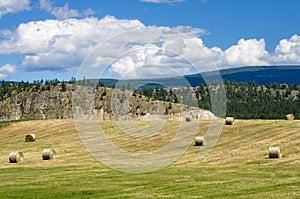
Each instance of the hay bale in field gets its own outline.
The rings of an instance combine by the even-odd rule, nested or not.
[[[205,145],[205,141],[204,137],[200,136],[196,136],[195,139],[195,144],[193,145],[198,146],[204,146]]]
[[[191,122],[191,120],[192,120],[190,116],[186,117],[185,118],[186,123],[187,122]]]
[[[34,142],[36,138],[36,135],[34,134],[29,134],[25,136],[25,142]]]
[[[225,120],[225,124],[228,125],[233,125],[234,121],[234,117],[226,117]]]
[[[56,158],[55,157],[56,151],[52,149],[44,149],[42,153],[42,159],[44,160],[48,160]]]
[[[294,120],[295,118],[294,114],[287,114],[286,117],[287,120]]]
[[[23,161],[24,156],[22,152],[16,151],[18,152],[11,152],[9,155],[9,162],[12,163],[18,163]]]
[[[268,154],[269,152],[269,158],[278,158],[282,157],[280,150],[280,148],[278,147],[269,147]]]

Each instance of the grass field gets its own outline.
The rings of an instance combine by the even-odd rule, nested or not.
[[[200,147],[191,146],[175,163],[163,169],[150,173],[134,174],[117,171],[109,168],[97,161],[86,151],[77,134],[72,120],[36,120],[13,123],[0,129],[0,198],[114,198],[277,198],[300,198],[300,121],[268,120],[237,120],[233,126],[225,126],[217,145],[206,157],[199,159]],[[113,122],[106,121],[99,124],[108,132],[108,136],[116,139],[115,143],[121,145],[126,149],[135,151],[134,146],[138,147],[138,152],[147,149],[154,149],[167,143],[172,137],[172,131],[179,123],[175,121],[168,121],[160,134],[149,142],[143,142],[139,145],[133,143],[140,140],[131,140],[126,136],[122,136],[120,130]],[[8,156],[11,151],[23,151],[25,157],[23,163],[13,164],[8,163]],[[280,146],[283,155],[282,159],[268,159],[268,146]],[[54,148],[57,152],[56,159],[49,161],[43,161],[41,156],[43,148]],[[34,132],[37,136],[37,140],[31,144],[24,141],[25,135]],[[202,136],[208,127],[209,122],[201,121],[199,125],[198,134]],[[138,122],[137,125],[144,126],[147,122]]]

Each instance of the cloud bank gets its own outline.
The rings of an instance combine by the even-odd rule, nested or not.
[[[237,43],[224,50],[218,47],[208,48],[200,37],[208,31],[202,29],[184,26],[175,27],[155,26],[147,26],[138,20],[117,19],[111,15],[100,19],[94,17],[78,19],[50,20],[36,21],[20,24],[14,31],[2,30],[2,38],[0,41],[0,55],[19,55],[22,57],[20,61],[20,66],[29,71],[40,71],[44,70],[53,71],[59,71],[74,70],[78,68],[88,54],[93,51],[98,44],[102,42],[101,51],[101,56],[96,54],[90,57],[89,63],[92,67],[111,65],[110,73],[114,76],[119,77],[126,75],[132,77],[140,77],[144,74],[155,75],[172,74],[169,66],[172,65],[176,73],[184,74],[188,74],[193,72],[188,62],[191,62],[200,69],[207,70],[212,69],[216,65],[219,69],[240,66],[284,64],[300,64],[300,36],[294,35],[290,38],[280,40],[273,52],[267,52],[264,38],[256,39],[245,39],[241,38]],[[48,5],[46,0],[45,2],[44,9],[52,8],[52,5]],[[6,72],[5,68],[10,68],[3,66],[2,75]],[[121,56],[122,52],[130,52]]]

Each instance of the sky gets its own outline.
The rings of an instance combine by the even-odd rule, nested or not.
[[[300,64],[300,1],[296,0],[92,0],[0,0],[0,79],[19,81],[30,81],[42,79],[52,79],[69,80],[77,75],[84,66],[89,66],[96,76],[103,74],[108,77],[125,78],[134,78],[181,74],[189,74],[201,71],[246,66],[269,65],[289,65]]]

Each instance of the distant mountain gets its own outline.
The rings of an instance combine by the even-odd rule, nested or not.
[[[281,83],[291,84],[295,84],[300,85],[300,66],[253,66],[249,67],[242,67],[238,68],[221,70],[220,72],[221,74],[223,79],[236,81],[239,82],[245,82],[254,81],[258,84],[265,85],[270,82],[271,83],[276,83],[283,84]]]
[[[224,69],[217,71],[206,72],[199,74],[187,75],[180,77],[175,77],[159,78],[149,79],[127,80],[123,80],[119,81],[115,79],[101,79],[105,85],[110,87],[114,84],[121,85],[127,85],[128,81],[134,88],[150,83],[156,85],[161,85],[165,87],[172,87],[185,86],[189,84],[193,87],[205,82],[203,76],[206,80],[214,76],[218,72],[220,73],[223,80],[229,80],[239,82],[245,82],[254,81],[260,85],[265,85],[269,83],[288,84],[295,84],[300,85],[300,65],[296,65],[294,66],[252,66],[240,67],[236,68]]]
[[[225,69],[219,71],[223,80],[229,80],[239,82],[245,82],[254,81],[260,85],[265,85],[269,83],[288,84],[295,84],[300,85],[300,66],[248,66],[246,67],[241,67],[237,68]],[[189,75],[185,76],[190,83],[192,87],[199,85],[199,83],[203,83],[204,81],[202,76],[206,77],[210,77],[214,73],[217,71],[213,71],[211,72],[206,72],[201,74]]]

